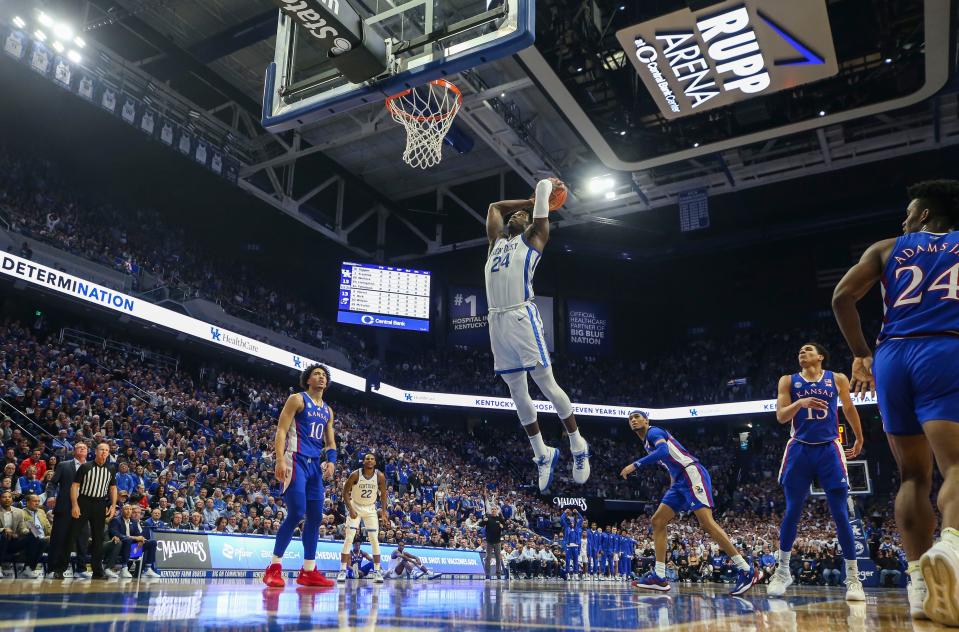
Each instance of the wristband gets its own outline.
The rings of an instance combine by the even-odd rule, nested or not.
[[[326,454],[327,462],[332,463],[330,464],[335,464],[337,460],[337,451],[334,447],[326,450]]]

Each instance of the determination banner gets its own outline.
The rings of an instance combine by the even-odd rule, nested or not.
[[[601,303],[572,299],[568,299],[567,304],[567,342],[569,352],[584,355],[606,355],[612,351],[610,336],[610,326],[607,306]]]

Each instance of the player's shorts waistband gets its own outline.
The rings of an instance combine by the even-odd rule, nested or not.
[[[791,441],[797,443],[804,445],[811,446],[820,446],[829,445],[839,440],[839,436],[835,438],[830,440],[819,442],[809,442],[794,438],[791,438]]]
[[[524,308],[529,307],[533,305],[533,301],[525,301],[515,305],[503,307],[492,307],[488,308],[489,313],[502,313]]]

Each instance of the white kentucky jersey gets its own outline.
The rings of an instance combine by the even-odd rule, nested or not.
[[[374,470],[373,476],[368,480],[364,475],[362,469],[356,470],[358,478],[351,491],[351,502],[354,507],[374,507],[377,499],[378,485],[378,479],[377,472]]]
[[[543,255],[528,243],[523,233],[510,238],[500,237],[494,244],[489,254],[485,267],[485,277],[488,306],[492,312],[521,306],[533,299],[533,278],[536,266]]]

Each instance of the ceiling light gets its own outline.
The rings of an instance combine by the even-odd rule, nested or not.
[[[41,25],[48,27],[52,27],[54,23],[53,19],[45,13],[40,12],[38,16],[38,20]]]
[[[506,94],[505,92],[501,92],[500,97],[501,98],[505,98]]]
[[[86,44],[84,39],[79,36],[76,36],[73,41],[74,44],[79,48],[85,48]]]
[[[611,200],[615,199],[616,195],[617,194],[613,191],[607,191],[604,196],[606,200]]]
[[[619,132],[620,137],[621,136],[625,136],[627,133],[626,129]]]
[[[35,31],[34,36],[38,41],[42,42],[46,41],[47,37],[45,33],[41,30],[37,29],[39,30]]]
[[[625,10],[625,5],[620,5],[619,8],[620,11]]]
[[[26,24],[24,20],[18,16],[14,16],[12,20],[12,23],[19,29],[20,29],[24,28]]]
[[[81,55],[75,50],[70,50],[67,55],[68,59],[73,63],[79,64],[82,59]]]
[[[700,143],[699,142],[695,142],[693,145],[694,148],[698,148],[700,145]]]
[[[581,72],[583,71],[583,67],[581,66],[579,67],[577,67],[577,72]]]
[[[893,61],[893,59],[891,58],[887,58],[884,60],[886,64],[891,64]]]
[[[53,30],[56,38],[62,41],[68,42],[72,40],[74,36],[72,27],[64,23],[57,23]]]
[[[588,188],[591,193],[597,194],[609,191],[614,188],[615,184],[613,178],[607,175],[608,176],[599,176],[591,179],[588,184]]]
[[[62,53],[64,50],[64,48],[63,44],[58,41],[54,41],[52,46],[58,53]]]
[[[822,117],[823,117],[826,115],[826,111],[822,110],[819,111],[819,116]]]

